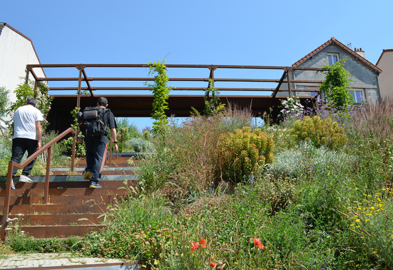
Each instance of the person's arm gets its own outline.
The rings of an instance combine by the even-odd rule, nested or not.
[[[118,152],[118,146],[117,139],[116,128],[110,128],[111,136],[111,141],[113,142],[117,142],[115,143],[114,143],[115,151]]]
[[[41,136],[42,130],[40,121],[36,121],[36,133],[38,142],[37,151],[40,147],[41,149]]]

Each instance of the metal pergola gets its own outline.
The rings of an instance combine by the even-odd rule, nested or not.
[[[208,77],[169,78],[169,82],[207,82],[207,87],[174,87],[173,92],[192,91],[201,91],[201,95],[170,95],[168,115],[174,114],[178,116],[188,116],[192,106],[197,109],[203,109],[203,99],[204,93],[214,82],[245,83],[249,82],[256,83],[277,83],[276,88],[220,87],[214,87],[220,91],[228,91],[237,92],[236,96],[230,95],[226,96],[221,94],[222,103],[228,102],[246,104],[252,101],[253,107],[260,102],[260,106],[255,108],[256,112],[266,111],[272,106],[280,104],[278,98],[286,97],[279,92],[286,92],[288,96],[298,92],[319,92],[319,88],[298,89],[295,84],[300,83],[321,84],[321,80],[299,80],[293,79],[293,72],[297,70],[302,71],[323,71],[323,68],[305,67],[273,66],[233,65],[208,65],[176,64],[166,64],[167,69],[206,69]],[[34,91],[36,96],[38,82],[68,82],[73,81],[79,83],[74,87],[50,87],[49,91],[65,91],[73,94],[52,94],[56,106],[52,106],[51,113],[52,117],[57,114],[56,111],[69,112],[75,107],[94,106],[97,97],[104,96],[110,98],[110,106],[115,115],[119,117],[134,116],[150,116],[152,111],[152,95],[128,94],[110,94],[114,91],[130,91],[151,90],[153,87],[139,86],[135,87],[113,86],[108,87],[100,86],[93,86],[94,82],[131,82],[135,81],[146,82],[154,81],[154,77],[89,77],[85,69],[94,68],[148,68],[150,64],[32,64],[27,66],[26,75],[26,83],[28,83],[30,73],[34,77],[35,81]],[[217,69],[258,70],[275,70],[282,71],[281,77],[272,79],[260,78],[217,78],[213,75]],[[78,77],[38,77],[34,69],[42,69],[63,68],[76,69],[80,72]],[[259,94],[252,96],[241,95],[245,91],[252,91]],[[107,91],[105,95],[95,93],[102,90]],[[260,95],[261,92],[270,92],[266,95]],[[87,85],[82,87],[82,81]],[[88,95],[81,93],[87,91]],[[70,116],[67,121],[72,121]]]

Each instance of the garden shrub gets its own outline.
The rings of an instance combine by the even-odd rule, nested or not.
[[[331,118],[322,119],[318,116],[310,117],[305,115],[304,120],[297,120],[294,125],[294,128],[290,132],[297,141],[310,141],[317,147],[323,146],[327,147],[331,149],[338,149],[342,147],[347,141],[347,137],[344,133],[344,129],[338,126],[338,122],[333,122]]]
[[[221,160],[223,161],[220,174],[224,180],[238,183],[245,179],[249,179],[251,175],[256,173],[260,167],[267,163],[272,163],[274,159],[273,151],[274,147],[274,142],[272,136],[268,136],[258,128],[251,132],[251,127],[244,127],[241,129],[236,129],[234,133],[227,133],[221,137],[218,143],[218,153],[222,156]]]
[[[323,175],[334,170],[334,171],[347,172],[352,171],[356,164],[358,159],[355,156],[347,154],[341,151],[330,150],[324,147],[317,148],[308,140],[297,145],[294,149],[290,149],[283,151],[275,156],[275,162],[268,167],[269,174],[270,173],[277,176],[282,175],[294,178],[298,178],[306,175],[309,179],[314,178],[316,174]]]
[[[132,138],[124,144],[126,149],[131,149],[136,152],[144,152],[153,151],[153,146],[151,142],[147,141],[142,138]]]

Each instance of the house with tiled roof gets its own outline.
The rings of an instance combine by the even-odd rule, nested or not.
[[[378,76],[382,73],[382,69],[368,61],[365,57],[365,53],[361,48],[353,50],[333,37],[315,49],[305,56],[300,59],[291,66],[296,67],[317,67],[319,68],[328,65],[333,64],[342,59],[347,59],[345,63],[345,69],[348,70],[353,77],[351,79],[350,86],[352,87],[351,94],[353,95],[355,102],[360,103],[362,99],[365,99],[372,102],[376,102],[381,96],[379,85]],[[317,81],[324,80],[325,76],[323,73],[317,73],[313,71],[294,70],[291,74],[291,80],[315,80]],[[319,88],[319,83],[295,83],[292,88],[305,89],[315,89]],[[303,96],[308,95],[315,96],[318,92],[299,92],[296,94]]]
[[[383,72],[379,77],[379,83],[382,97],[386,97],[393,98],[393,49],[383,49],[383,51],[380,56],[376,64],[379,68],[383,70]]]
[[[32,40],[8,24],[3,22],[4,23],[0,23],[0,87],[5,87],[10,93],[9,98],[12,102],[16,100],[16,96],[13,92],[17,87],[17,85],[24,82],[23,78],[26,76],[26,64],[40,64],[39,58],[33,44]],[[44,71],[41,69],[34,69],[38,77],[46,77]]]

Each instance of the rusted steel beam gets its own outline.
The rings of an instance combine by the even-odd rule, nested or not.
[[[28,84],[30,70],[28,65],[26,68],[26,71],[25,84]]]
[[[291,87],[291,80],[290,76],[292,72],[292,69],[289,69],[287,72],[287,80],[288,88],[289,96],[290,96],[292,95],[291,90],[292,92]]]
[[[216,68],[220,68],[243,69],[280,69],[282,70],[291,68],[294,70],[325,70],[324,68],[302,67],[298,67],[276,66],[266,66],[244,65],[213,65]],[[147,68],[149,64],[82,64],[85,67],[109,67],[107,68],[113,67],[120,68],[118,67],[128,68],[126,67],[132,68],[136,68],[140,67],[143,68]],[[42,68],[46,67],[49,68],[70,67],[74,67],[81,66],[81,64],[31,64],[30,67],[35,68]],[[166,68],[211,68],[212,65],[208,65],[186,64],[166,64]]]
[[[92,91],[92,88],[90,84],[89,80],[86,79],[88,78],[84,69],[82,69],[82,73],[84,77],[84,81],[85,81],[88,87],[89,92],[90,90],[90,94],[93,98],[94,96],[94,95]]]
[[[38,77],[32,68],[30,71],[33,76],[36,82],[37,80],[38,82]]]
[[[228,88],[222,87],[220,88],[216,88],[217,90],[222,91],[276,91],[277,88]],[[146,90],[150,90],[153,88],[149,87],[92,87],[92,90]],[[208,88],[200,87],[177,87],[172,89],[172,90],[183,91],[204,91]],[[54,88],[50,88],[51,91],[72,90],[78,90],[78,88],[72,87],[56,87]],[[308,89],[280,89],[277,91],[289,91],[287,90],[296,91],[309,92],[312,90],[308,91],[306,90]],[[53,96],[58,96],[56,97],[65,96],[73,96],[71,95],[50,95]],[[80,89],[83,90],[88,90],[87,86]],[[90,96],[86,95],[84,96],[88,97]],[[133,95],[128,95],[131,96],[135,96]],[[94,95],[97,96],[97,94]]]
[[[272,95],[273,98],[276,97],[277,94],[280,89],[282,82],[283,84],[284,79],[287,74],[287,72],[288,71],[284,70],[283,74],[277,86]]]
[[[47,151],[48,151],[47,158],[46,172],[45,179],[44,197],[44,204],[48,204],[49,200],[49,188],[50,170],[51,162],[52,150],[52,146],[50,146]]]

